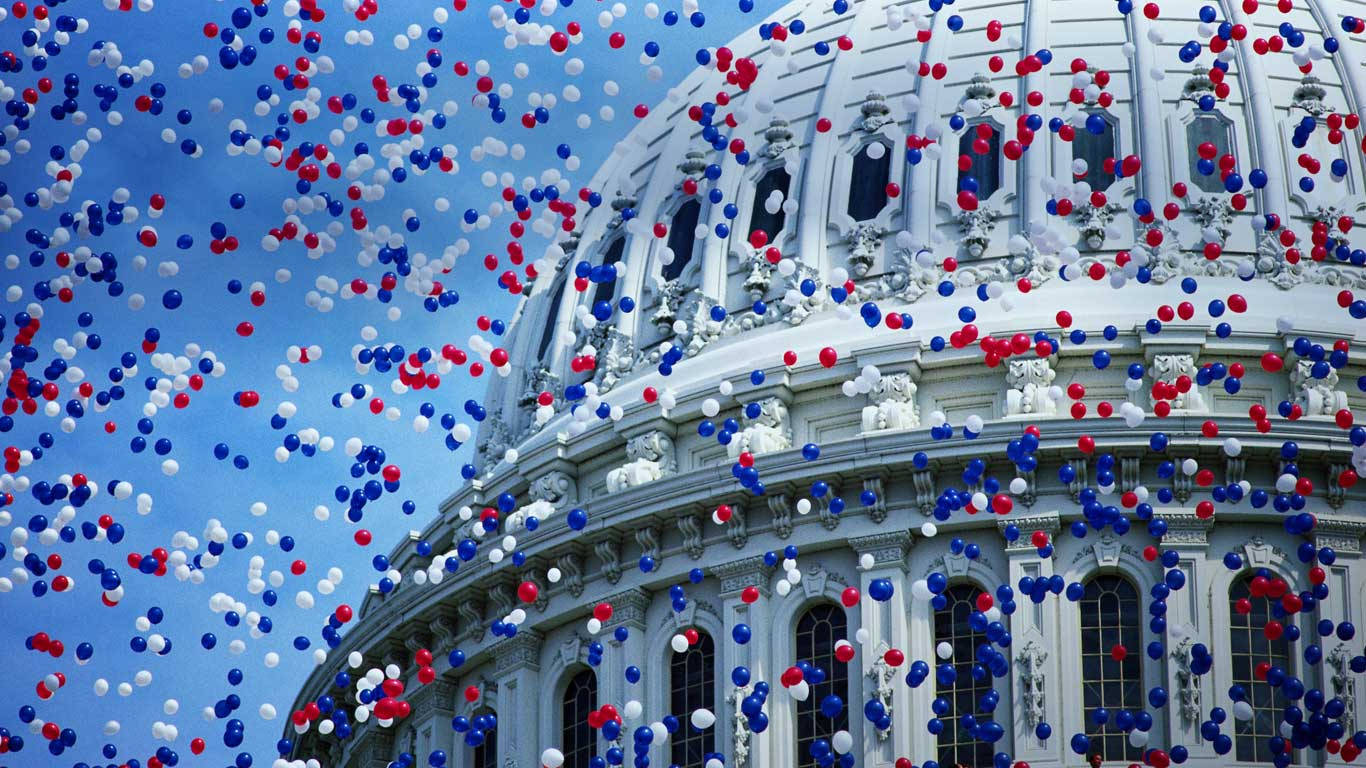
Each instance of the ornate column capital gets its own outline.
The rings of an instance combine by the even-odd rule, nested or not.
[[[644,629],[646,624],[646,615],[651,599],[650,592],[640,587],[636,587],[607,597],[604,601],[612,606],[613,610],[612,619],[603,627],[625,624],[638,629]]]
[[[907,571],[906,556],[914,544],[909,530],[903,530],[848,539],[849,544],[858,555],[872,554],[875,567],[884,566],[895,566]]]
[[[750,586],[756,586],[764,596],[769,594],[769,578],[772,568],[765,564],[762,556],[756,556],[712,567],[711,571],[720,581],[720,593],[723,598],[738,596],[743,589]]]
[[[1029,536],[1035,531],[1043,530],[1052,538],[1060,531],[1060,519],[1057,511],[1033,514],[1025,516],[1003,518],[997,521],[998,530],[1003,533],[1008,525],[1014,524],[1019,530],[1021,535],[1016,541],[1008,543],[1006,548],[1008,553],[1015,554],[1034,549]]]
[[[1339,555],[1361,556],[1362,552],[1362,538],[1366,533],[1366,521],[1333,517],[1319,517],[1313,531],[1316,548],[1330,547]]]
[[[1193,511],[1183,510],[1165,510],[1154,512],[1154,517],[1168,523],[1168,528],[1162,539],[1163,546],[1186,549],[1202,549],[1208,546],[1208,535],[1214,524],[1213,518],[1201,519]]]
[[[544,638],[536,631],[522,628],[514,637],[501,641],[492,649],[495,660],[495,671],[500,676],[507,672],[524,668],[538,671],[540,651]]]

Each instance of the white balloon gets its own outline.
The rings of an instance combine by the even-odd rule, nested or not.
[[[1148,743],[1150,734],[1147,732],[1134,729],[1136,730],[1131,731],[1128,738],[1131,745],[1140,748],[1144,747]]]
[[[791,582],[785,579],[779,581],[775,586],[775,590],[780,597],[785,597],[790,594],[792,586]]]
[[[947,642],[940,642],[936,648],[936,654],[940,659],[947,660],[951,659],[953,655],[953,646]]]
[[[540,758],[541,764],[547,768],[559,768],[564,762],[564,755],[560,750],[553,748],[549,748],[544,750]]]
[[[919,579],[912,583],[911,591],[913,596],[916,600],[927,601],[933,599],[933,593],[929,588],[926,580]]]
[[[1253,716],[1253,708],[1249,702],[1244,700],[1234,702],[1232,708],[1235,719],[1242,721],[1250,720]]]
[[[716,718],[712,712],[704,708],[693,710],[690,721],[694,728],[701,730],[709,728],[714,724]]]
[[[804,679],[788,689],[788,690],[793,699],[800,701],[806,701],[810,694],[810,688],[808,683]]]
[[[938,533],[937,526],[932,522],[924,522],[921,527],[921,531],[922,535],[928,538],[934,537]]]
[[[675,653],[683,653],[687,651],[688,647],[688,642],[686,637],[681,634],[676,634],[671,639],[670,644]]]
[[[846,730],[842,730],[835,733],[832,737],[831,742],[832,746],[837,753],[843,754],[847,753],[852,749],[853,743],[852,735]]]
[[[864,553],[860,558],[860,568],[864,570],[868,570],[874,567],[875,563],[875,557],[870,553]]]

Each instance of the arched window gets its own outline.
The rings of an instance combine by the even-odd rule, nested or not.
[[[498,768],[497,743],[497,735],[495,731],[497,724],[496,712],[490,708],[484,708],[475,714],[471,721],[472,730],[476,730],[482,732],[482,741],[473,748],[472,761],[472,768]]]
[[[564,768],[589,768],[592,758],[596,756],[597,745],[594,730],[588,723],[588,715],[597,708],[597,682],[595,672],[590,669],[584,669],[573,676],[564,690],[562,702],[561,750],[565,757]]]
[[[1116,180],[1113,172],[1105,172],[1105,161],[1115,158],[1117,151],[1114,122],[1101,111],[1093,111],[1090,117],[1098,117],[1103,126],[1101,133],[1094,133],[1086,126],[1076,128],[1072,143],[1072,159],[1085,159],[1088,171],[1079,179],[1086,181],[1093,191],[1104,191]],[[1088,123],[1095,122],[1088,119]]]
[[[874,141],[861,148],[853,159],[848,199],[847,214],[857,223],[875,218],[883,209],[888,202],[887,187],[890,173],[891,149],[885,142]]]
[[[833,604],[823,603],[811,607],[800,616],[796,629],[796,661],[806,661],[826,675],[821,682],[810,686],[810,694],[806,700],[797,702],[797,768],[815,768],[819,763],[811,756],[810,747],[817,739],[829,740],[834,733],[848,728],[848,707],[850,703],[846,665],[835,658],[835,643],[847,637],[847,618],[842,608]],[[821,702],[833,693],[845,701],[845,707],[835,719],[828,718],[821,711]]]
[[[781,202],[787,199],[791,177],[784,167],[779,166],[768,170],[757,183],[748,230],[744,233],[744,239],[748,240],[749,233],[758,230],[764,231],[771,243],[783,228],[785,223],[785,213],[780,206],[776,208],[776,212],[770,214],[766,202],[777,192]]]
[[[1126,732],[1114,726],[1115,717],[1122,711],[1136,713],[1144,708],[1141,637],[1143,616],[1137,588],[1128,579],[1117,575],[1100,575],[1086,583],[1080,606],[1080,634],[1082,653],[1083,711],[1086,733],[1091,742],[1091,753],[1098,753],[1107,761],[1141,761],[1143,750],[1130,744]],[[1108,711],[1108,723],[1097,724],[1093,715],[1100,707]],[[1116,647],[1124,648],[1124,654],[1117,661]]]
[[[1217,114],[1207,113],[1197,113],[1186,127],[1189,156],[1190,178],[1195,187],[1210,193],[1221,193],[1225,191],[1218,167],[1218,159],[1232,151],[1228,125]],[[1216,147],[1216,153],[1205,168],[1209,173],[1202,173],[1198,147],[1207,143]]]
[[[967,126],[959,142],[959,162],[958,189],[963,190],[966,179],[972,179],[976,185],[975,194],[979,200],[986,200],[1000,188],[1001,174],[1000,133],[992,122],[984,121]]]
[[[601,301],[611,302],[615,295],[617,283],[615,279],[597,283],[594,290],[590,307],[595,306]],[[602,267],[611,267],[621,261],[624,253],[625,243],[625,237],[619,237],[608,246],[602,262]]]
[[[1246,688],[1248,702],[1253,706],[1253,717],[1249,720],[1236,722],[1234,736],[1237,761],[1271,764],[1273,757],[1268,741],[1279,734],[1278,727],[1286,701],[1279,689],[1256,677],[1254,671],[1259,664],[1266,663],[1289,671],[1291,667],[1289,645],[1284,636],[1272,641],[1265,634],[1265,624],[1274,619],[1287,623],[1287,618],[1278,618],[1273,614],[1272,601],[1268,596],[1253,597],[1250,588],[1253,575],[1233,581],[1229,590],[1230,612],[1230,656],[1233,684]],[[1240,611],[1239,602],[1247,600],[1247,613]]]
[[[667,245],[673,254],[673,260],[662,269],[664,280],[674,280],[680,276],[691,260],[696,240],[696,229],[700,216],[701,206],[697,200],[693,199],[684,203],[675,213],[670,225]]]
[[[715,652],[713,640],[709,634],[699,632],[699,641],[683,653],[672,653],[670,663],[670,712],[680,720],[679,730],[671,736],[671,761],[683,768],[703,768],[707,754],[715,752],[715,727],[698,732],[690,725],[692,711],[702,708],[715,712],[715,687],[714,674]]]
[[[565,290],[566,280],[561,280],[559,284],[551,294],[547,308],[547,313],[543,333],[538,346],[537,358],[543,362],[554,338],[559,318],[559,311]]]
[[[977,647],[988,642],[984,633],[977,632],[969,625],[969,617],[976,610],[976,601],[982,590],[970,585],[958,585],[944,592],[947,602],[945,609],[936,611],[934,618],[935,646],[947,641],[953,648],[951,661],[956,673],[956,681],[949,686],[937,685],[935,695],[948,701],[951,707],[948,714],[940,717],[945,727],[938,737],[938,761],[941,766],[965,765],[974,768],[990,768],[993,764],[993,747],[990,742],[976,739],[959,726],[964,715],[979,716],[978,701],[992,686],[990,674],[976,662]]]

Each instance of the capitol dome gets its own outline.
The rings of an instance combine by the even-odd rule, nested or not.
[[[371,591],[358,620],[302,690],[295,709],[332,694],[334,675],[377,668],[409,680],[409,717],[287,731],[297,756],[319,756],[326,765],[372,768],[443,749],[454,768],[533,767],[549,747],[580,768],[620,747],[631,764],[631,729],[672,714],[683,724],[648,751],[651,766],[797,768],[826,764],[810,748],[847,731],[856,765],[993,766],[1001,753],[1034,766],[1141,763],[1146,748],[1184,748],[1188,765],[1270,764],[1284,700],[1253,677],[1262,662],[1314,677],[1299,644],[1262,635],[1274,605],[1250,583],[1259,574],[1297,594],[1309,590],[1301,547],[1332,548],[1326,618],[1345,620],[1366,611],[1360,492],[1338,483],[1345,469],[1366,464],[1335,416],[1364,408],[1359,364],[1329,363],[1336,340],[1357,340],[1359,323],[1338,304],[1340,292],[1366,289],[1365,253],[1334,240],[1366,204],[1359,127],[1342,117],[1366,108],[1366,73],[1359,51],[1324,43],[1358,2],[1307,0],[1286,13],[1218,2],[1219,18],[1246,27],[1249,40],[1282,35],[1284,22],[1305,39],[1275,55],[1255,55],[1245,42],[1186,65],[1179,53],[1189,39],[1203,39],[1198,4],[1165,2],[1159,22],[1092,0],[963,0],[932,14],[925,3],[795,1],[728,45],[743,91],[718,66],[717,50],[627,135],[587,186],[603,198],[552,245],[509,333],[510,371],[490,384],[473,476],[451,494],[436,521],[400,541],[388,559],[405,576],[392,592]],[[1357,646],[1321,637],[1323,692],[1341,701],[1348,735],[1365,703],[1348,666]],[[1226,721],[1227,755],[1200,728],[1233,685],[1260,686],[1250,719]],[[637,700],[642,712],[614,744],[586,723],[589,712]],[[1318,521],[1309,535],[1287,532],[1291,475],[1315,489],[1292,504]],[[821,669],[800,702],[778,680],[798,661]],[[953,668],[957,681],[905,679],[913,661]],[[1093,505],[1134,517],[1100,532],[1086,526]],[[981,338],[1013,339],[1025,342],[984,367]],[[760,680],[770,687],[760,722],[744,711]],[[979,605],[1010,601],[1015,610],[990,609],[999,629],[979,626]],[[420,652],[433,654],[434,683],[415,683]],[[503,505],[497,532],[478,530],[481,510]],[[687,715],[700,707],[716,714],[711,729],[692,730]],[[493,633],[516,609],[527,613],[511,639]],[[1182,584],[1144,550],[1156,539]],[[1009,514],[966,508],[999,495]],[[447,573],[466,539],[479,554]],[[854,643],[853,661],[835,660],[838,640]],[[830,694],[846,704],[834,718],[821,712]],[[517,594],[526,581],[539,587],[530,605]],[[1286,359],[1279,371],[1260,364],[1267,352]],[[758,479],[740,470],[740,455],[753,457]],[[1042,118],[1026,150],[1027,114]],[[612,606],[608,620],[589,622],[597,604]],[[1086,755],[1074,753],[1072,734],[1087,734]],[[1214,493],[1214,517],[1196,511]],[[676,635],[698,633],[677,653]]]

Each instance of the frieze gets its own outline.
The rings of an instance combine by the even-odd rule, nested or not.
[[[720,579],[720,592],[723,597],[737,595],[745,588],[751,586],[758,587],[761,593],[767,594],[769,576],[773,569],[765,564],[762,556],[756,556],[710,567],[711,573]]]
[[[875,566],[896,565],[906,570],[905,558],[913,543],[909,531],[896,531],[849,539],[849,545],[860,555],[869,554],[873,556]]]

